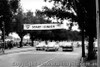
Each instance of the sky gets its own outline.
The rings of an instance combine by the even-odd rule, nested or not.
[[[37,9],[41,10],[43,6],[48,6],[50,9],[53,5],[53,3],[45,2],[43,1],[45,0],[21,0],[21,2],[20,2],[22,7],[25,13],[26,12],[29,10],[32,10],[30,11],[35,12],[36,8]]]

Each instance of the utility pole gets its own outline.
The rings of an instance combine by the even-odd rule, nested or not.
[[[97,36],[98,48],[98,49],[97,62],[97,67],[99,67],[100,65],[100,24],[99,19],[100,21],[99,16],[99,0],[96,0],[96,18],[97,30]]]

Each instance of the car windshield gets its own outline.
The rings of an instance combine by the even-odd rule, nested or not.
[[[53,46],[57,43],[54,42],[49,42],[48,45]]]
[[[41,42],[37,45],[45,45],[45,42]]]

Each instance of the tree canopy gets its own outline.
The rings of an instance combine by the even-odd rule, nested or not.
[[[7,35],[11,30],[11,25],[14,14],[16,13],[19,5],[19,1],[21,0],[0,0],[0,26],[1,30],[3,26],[2,22],[5,22],[5,29]]]
[[[96,34],[96,21],[95,23],[96,19],[96,14],[95,1],[93,0],[89,1],[91,0],[86,1],[88,0],[81,1],[83,0],[46,0],[44,1],[54,2],[54,7],[51,8],[53,9],[47,8],[49,7],[44,7],[42,11],[41,10],[41,14],[45,15],[49,17],[57,17],[59,19],[60,18],[62,20],[67,18],[71,18],[73,22],[74,21],[77,21],[79,25],[79,26],[81,30],[84,23],[84,27],[86,34],[86,35],[90,35],[91,33],[95,38]]]

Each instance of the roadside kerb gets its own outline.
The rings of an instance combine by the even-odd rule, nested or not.
[[[30,51],[32,51],[36,48],[32,47],[29,47],[25,48],[15,48],[8,50],[9,49],[5,50],[5,53],[4,54],[0,54],[3,55],[15,53],[25,52]]]

